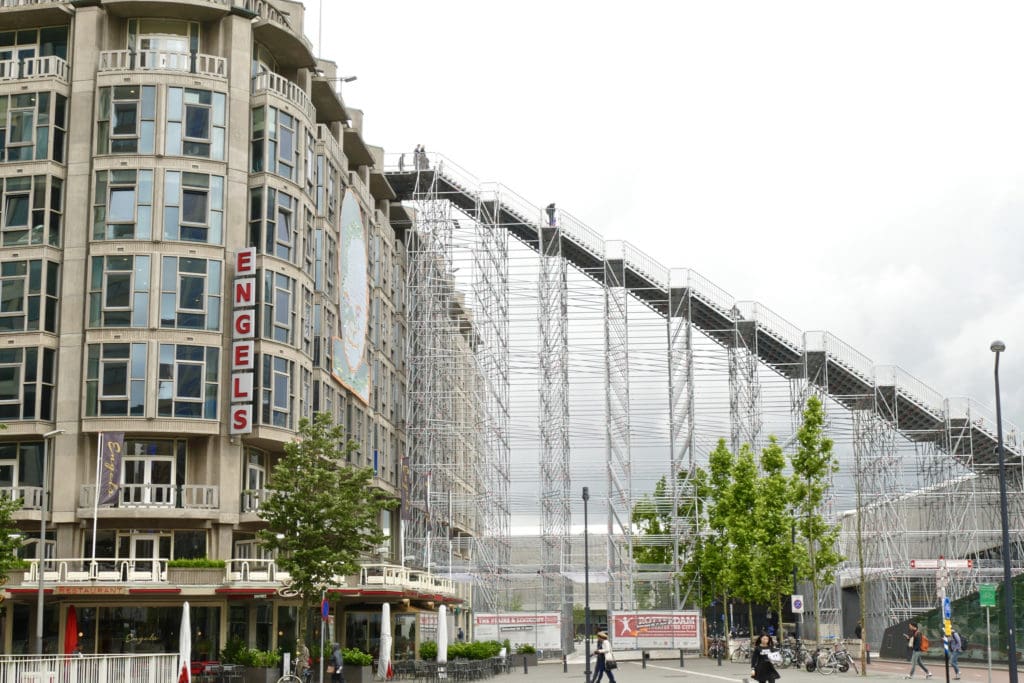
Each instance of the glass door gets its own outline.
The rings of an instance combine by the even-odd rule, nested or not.
[[[156,534],[137,534],[132,536],[131,547],[131,558],[134,563],[134,569],[136,573],[151,574],[158,565],[159,536]]]

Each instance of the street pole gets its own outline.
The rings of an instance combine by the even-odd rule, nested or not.
[[[47,518],[47,506],[48,502],[47,489],[48,457],[48,447],[50,439],[65,432],[63,430],[54,430],[43,434],[42,484],[40,511],[40,536],[37,551],[38,564],[37,571],[38,577],[37,598],[36,655],[42,655],[43,643],[44,591],[44,573],[45,541]],[[97,452],[97,458],[101,457]]]
[[[1005,618],[1007,630],[1007,643],[1009,683],[1018,683],[1017,658],[1016,652],[1014,596],[1011,570],[1011,566],[1005,458],[999,380],[999,359],[1001,353],[1007,348],[1004,342],[996,340],[989,347],[995,353],[994,374],[998,451],[1001,523],[1002,527],[1002,555],[1004,574],[1004,586],[1003,590]]]
[[[992,663],[991,640],[990,617],[990,608],[986,606],[986,622],[987,644],[987,669],[988,677],[987,679],[988,683],[992,683]]]
[[[585,677],[584,683],[589,683],[591,674],[590,663],[590,644],[591,618],[589,596],[589,557],[588,534],[588,512],[589,488],[585,486],[582,490],[584,525],[584,558],[585,580]]]
[[[793,577],[793,595],[796,595],[798,590],[797,581],[797,566],[794,558],[792,573]],[[794,614],[795,636],[796,641],[800,639],[800,615]],[[796,535],[795,518],[791,523],[791,544],[795,549]]]

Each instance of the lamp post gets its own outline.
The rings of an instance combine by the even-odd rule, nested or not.
[[[1003,590],[1005,618],[1007,626],[1007,639],[1009,670],[1009,683],[1017,683],[1018,679],[1015,634],[1015,615],[1011,565],[1005,458],[999,380],[999,359],[1006,346],[1004,342],[997,340],[991,343],[990,350],[995,353],[994,374],[997,432],[1001,523],[1002,527],[1002,555],[1004,575],[1004,585]]]
[[[59,429],[48,432],[43,435],[43,446],[41,500],[40,509],[40,535],[37,550],[38,565],[37,570],[38,580],[37,595],[36,654],[41,656],[43,647],[44,584],[44,555],[48,497],[47,493],[48,449],[50,439],[65,432]]]
[[[588,512],[589,488],[585,486],[582,490],[584,525],[584,559],[585,581],[585,669],[584,671],[585,679],[584,683],[589,683],[591,674],[590,663],[590,652],[591,618],[589,598],[589,557],[588,534]]]

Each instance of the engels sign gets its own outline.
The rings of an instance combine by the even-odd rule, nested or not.
[[[233,294],[233,319],[232,330],[230,435],[250,434],[253,430],[254,363],[256,287],[256,248],[246,248],[236,254],[235,277],[232,288]]]

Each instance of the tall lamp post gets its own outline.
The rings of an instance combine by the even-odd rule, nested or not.
[[[585,486],[582,490],[584,525],[584,548],[585,590],[585,679],[584,683],[589,683],[591,675],[590,662],[590,651],[591,617],[589,598],[589,557],[588,534],[588,512],[589,488]]]
[[[1009,683],[1017,683],[1018,679],[1015,634],[1015,613],[1011,566],[1005,458],[999,380],[999,359],[1006,346],[1004,342],[997,340],[991,343],[990,350],[995,353],[994,374],[996,410],[1001,521],[1002,527],[1002,555],[1004,574],[1004,584],[1003,591],[1005,618],[1007,626],[1007,638],[1009,669]]]
[[[41,656],[43,647],[44,584],[44,556],[48,501],[47,488],[48,458],[48,450],[50,439],[65,432],[59,429],[48,432],[43,435],[42,484],[40,511],[40,535],[37,550],[38,565],[37,569],[38,579],[37,595],[36,654]]]

